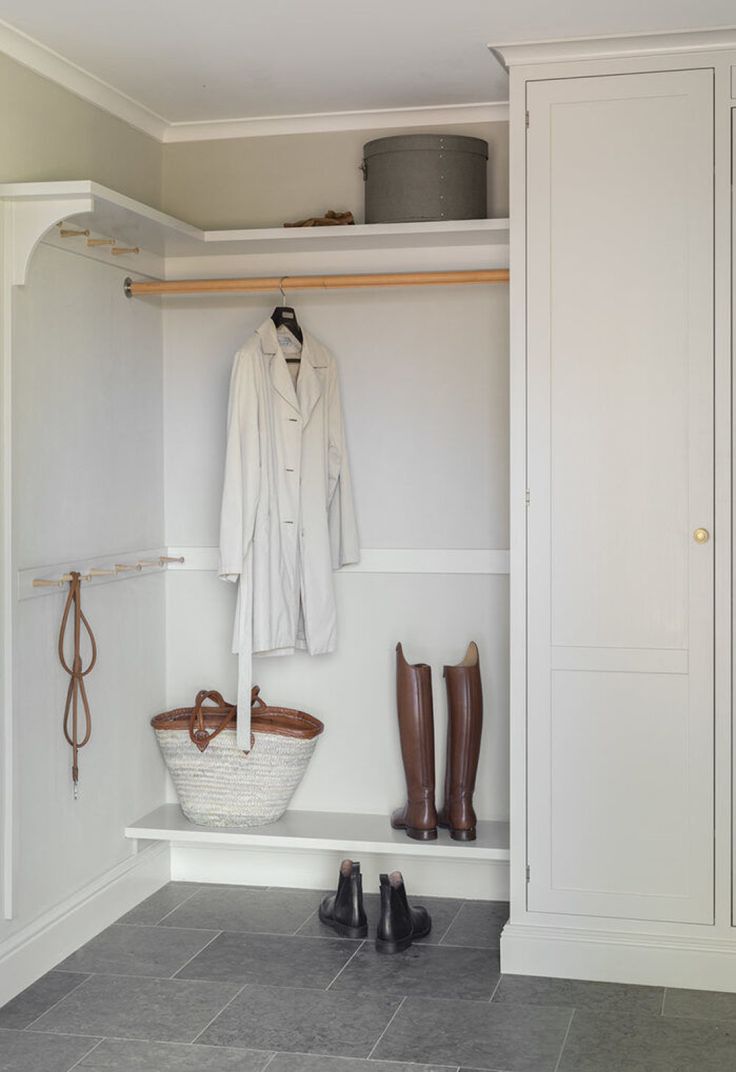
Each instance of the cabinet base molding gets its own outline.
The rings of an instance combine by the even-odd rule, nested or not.
[[[66,899],[31,922],[15,931],[0,945],[0,1007],[129,910],[170,880],[169,844],[154,844],[145,848],[95,879]],[[22,903],[16,907],[22,913]]]
[[[736,991],[736,928],[732,938],[702,935],[656,934],[637,932],[619,932],[518,923],[508,923],[501,936],[501,968],[503,973],[577,979],[731,992]]]
[[[340,863],[349,850],[277,849],[242,848],[224,845],[204,846],[172,843],[171,848],[171,880],[207,883],[257,885],[328,890],[334,887]],[[403,872],[411,896],[440,896],[484,900],[509,900],[509,865],[506,861],[470,860],[454,860],[449,867],[447,858],[435,860],[402,853],[400,848],[388,854],[353,853],[361,864],[364,891],[378,891],[380,873],[396,869]]]

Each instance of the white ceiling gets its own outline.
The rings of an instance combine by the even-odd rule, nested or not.
[[[485,46],[489,43],[670,30],[713,28],[734,23],[734,0],[471,0],[196,0],[0,0],[0,19],[122,93],[170,124],[243,118],[447,105],[502,100],[507,96],[506,76]]]

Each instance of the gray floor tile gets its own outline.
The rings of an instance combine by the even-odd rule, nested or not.
[[[34,1025],[33,1031],[67,1031],[73,1033],[157,1041],[190,1042],[220,1012],[240,988],[237,984],[152,979],[143,977],[108,976],[100,975],[89,979],[38,1020]]]
[[[736,1024],[698,1021],[659,1017],[620,1017],[583,1011],[575,1013],[559,1066],[559,1072],[725,1072],[736,1067]]]
[[[432,917],[432,929],[425,939],[421,939],[422,944],[438,944],[456,916],[463,903],[458,899],[413,896],[409,894],[410,904],[425,906]],[[376,893],[364,894],[364,904],[368,921],[370,938],[374,936],[380,909],[380,896]],[[316,911],[298,931],[300,935],[323,936],[334,936],[334,931],[320,922]]]
[[[423,1062],[486,1069],[501,1069],[507,1072],[554,1072],[571,1016],[570,1010],[545,1007],[488,1004],[464,1001],[445,1001],[408,997],[375,1050],[375,1059]]]
[[[509,975],[503,977],[493,998],[494,1002],[533,1005],[550,1005],[623,1014],[661,1015],[663,988],[564,979]]]
[[[200,884],[184,882],[169,882],[155,893],[143,901],[116,922],[122,923],[145,924],[155,925],[165,916],[181,904],[200,888]]]
[[[736,1020],[736,993],[727,993],[667,988],[663,1010],[663,1016],[711,1020]]]
[[[115,925],[109,927],[98,935],[57,966],[63,970],[112,974],[149,976],[163,978],[171,976],[215,937],[217,931],[189,930],[146,926]]]
[[[304,1054],[281,1054],[276,1055],[268,1068],[270,1072],[456,1072],[454,1067],[430,1065],[406,1064],[397,1065],[396,1063],[361,1059],[357,1058],[329,1057]]]
[[[88,975],[52,971],[43,976],[0,1009],[0,1027],[11,1029],[24,1029],[63,997],[86,979]]]
[[[105,1039],[96,1049],[80,1062],[79,1068],[91,1072],[261,1072],[272,1056],[268,1053],[219,1047],[199,1046],[171,1043],[158,1043],[124,1040]]]
[[[93,1038],[68,1035],[47,1035],[24,1031],[0,1029],[0,1069],[4,1072],[66,1072],[74,1066],[84,1054],[91,1050],[98,1040]]]
[[[399,1006],[401,999],[378,995],[366,995],[357,1003],[353,995],[305,989],[250,987],[239,995],[207,1029],[198,1041],[209,1044],[301,1053],[315,1053],[339,1056],[367,1057]]]
[[[457,916],[442,939],[442,944],[499,949],[500,935],[509,915],[509,905],[505,902],[484,902],[470,901],[463,904]]]
[[[325,989],[347,963],[359,947],[359,943],[342,939],[324,940],[312,938],[264,934],[225,933],[221,935],[183,968],[177,978],[252,983],[269,986],[286,986]]]
[[[499,964],[497,955],[489,950],[413,945],[405,952],[390,956],[377,954],[372,941],[366,943],[350,962],[330,989],[342,991],[392,993],[400,995],[416,995],[488,1001],[499,979]]]
[[[324,893],[306,890],[268,891],[251,891],[236,887],[218,887],[210,889],[203,888],[162,921],[161,926],[196,927],[216,930],[287,934],[293,934],[311,915],[319,903]]]

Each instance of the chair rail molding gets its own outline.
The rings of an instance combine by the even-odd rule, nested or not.
[[[504,549],[442,549],[382,548],[376,549],[362,548],[360,562],[341,568],[340,573],[390,573],[503,575],[509,573],[509,552]],[[195,547],[168,547],[167,554],[173,558],[184,558],[183,563],[173,562],[169,568],[171,572],[190,571],[216,572],[218,565],[218,550],[215,546]]]

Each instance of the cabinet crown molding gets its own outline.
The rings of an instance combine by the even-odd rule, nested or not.
[[[489,48],[506,70],[516,66],[544,63],[633,58],[640,56],[649,56],[729,50],[736,50],[736,27],[705,30],[563,39],[521,43],[489,44]]]

